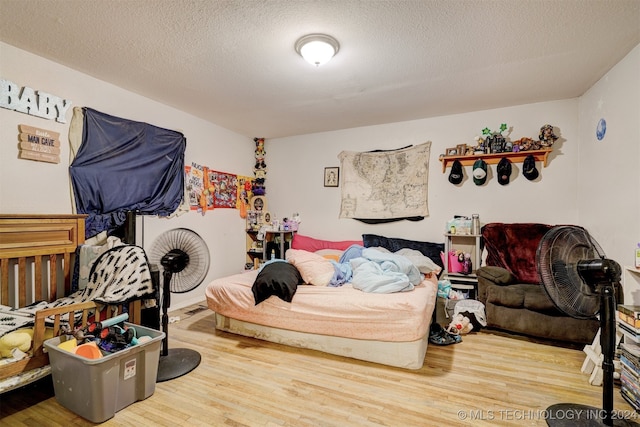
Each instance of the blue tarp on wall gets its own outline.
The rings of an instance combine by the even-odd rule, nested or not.
[[[134,210],[140,214],[166,216],[174,212],[180,205],[184,192],[184,155],[186,147],[186,138],[179,132],[108,115],[89,108],[83,108],[84,116],[82,142],[76,157],[70,165],[70,175],[78,213],[88,214],[86,225],[86,237],[92,236],[104,230],[111,230],[124,223],[127,211]]]

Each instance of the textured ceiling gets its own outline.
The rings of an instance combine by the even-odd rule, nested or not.
[[[2,41],[250,137],[272,138],[423,118],[580,96],[640,42],[640,0],[423,0],[419,1],[349,0],[127,0],[0,0],[0,37]],[[340,41],[340,51],[332,61],[318,69],[307,63],[294,51],[295,40],[304,35],[317,32],[330,34]]]

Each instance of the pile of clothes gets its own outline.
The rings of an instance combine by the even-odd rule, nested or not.
[[[447,345],[459,343],[463,340],[461,336],[472,331],[477,331],[487,325],[484,306],[481,302],[471,299],[467,299],[456,302],[453,315],[448,326],[444,328],[434,320],[430,327],[429,341],[433,344],[438,345]]]

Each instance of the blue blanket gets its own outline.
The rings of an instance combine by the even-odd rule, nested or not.
[[[420,272],[416,266],[407,258],[403,256],[388,252],[384,252],[374,248],[363,248],[361,257],[353,258],[349,261],[353,273],[351,281],[352,285],[355,289],[359,289],[365,292],[378,293],[388,293],[410,291],[423,280],[424,276]]]

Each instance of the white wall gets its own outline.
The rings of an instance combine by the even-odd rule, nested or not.
[[[224,172],[251,175],[254,162],[254,144],[253,140],[182,112],[6,44],[0,42],[0,78],[11,81],[20,86],[25,86],[71,100],[74,106],[89,107],[105,113],[182,132],[187,138],[185,161],[189,164],[193,161]],[[71,195],[68,176],[69,158],[68,131],[72,111],[68,111],[66,124],[0,108],[0,213],[71,213]],[[245,246],[244,221],[235,209],[218,209],[202,215],[193,212],[174,219],[144,218],[144,248],[148,249],[157,236],[166,230],[181,227],[190,228],[202,236],[208,245],[212,260],[208,275],[203,284],[189,293],[172,295],[172,310],[204,299],[204,286],[213,279],[241,271],[245,261]],[[25,124],[61,133],[61,163],[55,164],[17,159],[18,124]]]
[[[579,100],[579,126],[580,156],[577,177],[579,183],[578,204],[580,224],[587,228],[603,248],[608,257],[617,260],[623,267],[634,266],[634,249],[640,240],[640,46],[639,45],[598,82]],[[640,273],[627,274],[625,284],[625,302],[640,304]],[[596,125],[601,118],[606,119],[607,129],[603,140],[596,139]]]
[[[542,103],[420,120],[270,140],[266,142],[268,208],[277,219],[299,212],[302,218],[301,233],[327,239],[357,239],[365,232],[441,243],[446,221],[454,215],[479,213],[482,222],[540,222],[554,224],[581,224],[592,232],[609,257],[624,265],[632,265],[632,249],[640,239],[640,177],[637,172],[640,159],[640,50],[639,46],[581,98]],[[181,131],[187,136],[187,163],[193,161],[228,172],[250,175],[254,164],[253,141],[225,129],[0,42],[0,78],[69,99],[77,106],[87,106],[106,113]],[[323,169],[327,166],[339,166],[337,155],[343,150],[362,151],[397,148],[432,141],[429,178],[429,215],[424,221],[369,225],[353,220],[339,219],[340,188],[323,188]],[[68,175],[67,125],[0,108],[0,213],[67,213],[71,211]],[[510,185],[502,186],[496,181],[494,164],[485,186],[477,186],[469,178],[472,167],[465,167],[465,181],[457,187],[447,181],[450,168],[444,174],[438,156],[447,148],[461,143],[474,144],[473,138],[485,127],[496,129],[502,122],[513,128],[509,138],[514,140],[524,136],[536,138],[540,127],[547,123],[555,125],[560,137],[545,169],[538,163],[540,178],[532,183],[521,175],[521,164],[515,164]],[[145,217],[144,222],[144,247],[148,248],[162,231],[177,227],[192,228],[206,239],[212,256],[211,268],[205,282],[241,270],[245,256],[244,222],[235,210],[219,209],[202,216],[193,212],[171,220]],[[25,124],[61,132],[62,162],[56,165],[17,159],[17,124]],[[202,284],[197,290],[172,296],[172,309],[203,299]],[[608,125],[606,138],[598,143],[594,137],[595,125],[601,116],[606,118]],[[626,301],[640,304],[640,283],[625,289]]]
[[[481,222],[533,222],[582,225],[591,232],[606,254],[624,267],[633,265],[633,250],[640,241],[640,108],[640,48],[639,45],[581,98],[528,105],[420,120],[269,140],[266,144],[269,157],[268,198],[271,212],[281,218],[297,211],[302,217],[301,233],[328,239],[355,239],[365,232],[441,243],[446,221],[455,214],[479,213]],[[369,225],[348,219],[339,219],[340,188],[323,188],[323,169],[327,166],[339,166],[338,155],[342,150],[357,151],[398,148],[426,141],[432,141],[429,177],[429,215],[424,221]],[[521,164],[515,164],[510,184],[501,187],[495,177],[495,164],[485,186],[477,186],[468,178],[472,167],[465,167],[466,179],[458,188],[447,181],[449,169],[444,174],[437,156],[458,143],[474,144],[473,138],[485,127],[495,129],[503,122],[512,127],[511,140],[526,136],[537,139],[539,128],[546,123],[554,124],[560,137],[545,169],[538,163],[540,178],[532,182],[521,176]],[[625,303],[640,304],[640,273],[626,274]],[[599,142],[595,137],[596,124],[602,116],[607,120],[608,127],[605,139]]]
[[[279,217],[298,211],[302,218],[301,233],[331,239],[354,239],[365,233],[370,233],[437,242],[442,242],[447,220],[457,214],[468,215],[478,213],[482,222],[521,222],[574,223],[578,218],[576,203],[577,186],[576,173],[579,158],[577,100],[572,99],[457,115],[271,140],[266,141],[268,157],[267,195],[271,212]],[[350,219],[339,219],[340,188],[323,188],[323,171],[325,166],[339,166],[338,155],[341,151],[367,151],[377,149],[394,149],[431,140],[429,175],[429,216],[419,222],[404,221],[396,223],[369,225]],[[522,137],[537,138],[540,127],[549,122],[559,130],[560,139],[556,143],[546,168],[537,163],[540,176],[536,181],[529,181],[521,173],[523,163],[514,163],[510,184],[503,186],[498,183],[495,174],[496,165],[490,165],[489,177],[484,186],[476,186],[471,177],[472,166],[465,167],[465,180],[458,187],[448,182],[450,167],[443,174],[441,162],[437,159],[447,148],[463,143],[475,145],[474,136],[481,134],[483,128],[497,129],[502,122],[513,128],[510,136],[513,141]]]

